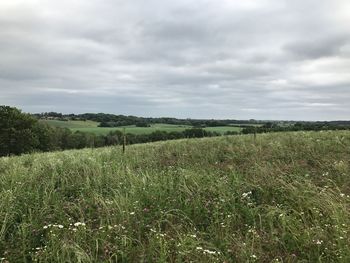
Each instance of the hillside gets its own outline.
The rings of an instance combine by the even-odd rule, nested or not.
[[[124,156],[120,147],[78,150],[0,158],[0,254],[1,262],[28,262],[36,260],[40,262],[350,262],[350,131],[333,131],[325,132],[272,133],[258,135],[256,141],[249,135],[171,141],[129,146]]]
[[[97,135],[105,135],[112,131],[122,131],[125,127],[127,133],[139,135],[140,134],[150,134],[155,131],[174,132],[182,132],[193,127],[190,125],[183,125],[159,123],[150,124],[150,127],[138,127],[135,125],[130,125],[118,127],[98,127],[99,123],[92,121],[84,121],[70,120],[66,121],[54,120],[40,120],[40,122],[48,124],[55,127],[67,128],[74,132],[77,131],[85,132],[89,133],[93,133]],[[233,126],[217,126],[215,127],[205,127],[204,130],[213,132],[217,132],[223,134],[226,132],[239,132],[243,129],[241,127]]]

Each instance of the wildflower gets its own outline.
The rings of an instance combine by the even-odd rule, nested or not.
[[[86,225],[86,224],[81,222],[77,222],[73,224],[75,225],[73,226],[77,227],[81,226],[85,227]]]
[[[65,227],[62,225],[58,225],[58,229],[59,228],[61,229]]]
[[[196,247],[197,250],[203,250],[203,248],[199,246],[200,247]]]
[[[48,227],[46,224],[43,228],[43,229],[47,229]]]
[[[257,256],[254,254],[253,253],[250,257],[254,259],[257,259]]]
[[[136,213],[134,212],[130,212],[130,215],[134,215]]]
[[[211,251],[207,249],[203,250],[203,253],[205,253],[213,255],[220,254],[220,253],[215,251]]]
[[[323,240],[316,240],[316,242],[315,242],[317,245],[321,245],[323,242]]]
[[[245,198],[252,194],[252,192],[250,191],[242,194],[242,198]]]

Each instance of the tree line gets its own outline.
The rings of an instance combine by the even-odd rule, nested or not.
[[[122,145],[124,134],[120,131],[112,131],[105,135],[98,135],[91,133],[77,131],[73,132],[67,128],[54,127],[42,122],[39,122],[37,117],[29,114],[23,113],[17,108],[6,106],[0,106],[0,156],[17,155],[24,153],[39,151],[43,152],[70,149],[80,149],[90,147],[101,147],[113,145]],[[297,122],[292,124],[287,122],[281,124],[274,122],[266,122],[260,126],[242,126],[241,134],[265,133],[270,132],[303,131],[338,130],[346,130],[350,129],[349,122],[343,121],[337,122]],[[220,136],[220,133],[207,131],[201,128],[201,126],[197,126],[180,132],[174,132],[156,131],[149,134],[126,134],[128,144],[142,143],[185,138],[200,138],[205,137]],[[49,114],[58,118],[64,118],[64,115],[55,113]],[[238,132],[230,131],[225,133],[225,135],[235,135],[240,133]],[[148,124],[143,120],[138,120],[141,127]]]
[[[24,153],[39,151],[43,152],[70,149],[80,149],[90,147],[101,147],[113,145],[119,145],[123,143],[123,133],[120,131],[112,131],[105,135],[98,135],[91,133],[77,131],[73,132],[66,128],[54,127],[40,121],[29,114],[22,113],[19,109],[7,106],[0,106],[0,156],[17,155]],[[185,138],[195,138],[219,136],[219,133],[207,131],[199,128],[193,128],[178,132],[174,132],[156,131],[149,134],[141,134],[137,135],[127,133],[126,136],[128,144],[142,143]]]
[[[332,130],[350,130],[350,125],[346,122],[297,122],[292,125],[280,126],[282,125],[277,125],[271,122],[268,122],[261,126],[247,126],[241,130],[242,135],[243,134],[264,133],[273,132],[277,132],[300,131],[311,131]]]
[[[159,123],[165,124],[184,125],[199,127],[234,126],[244,124],[258,124],[262,122],[255,120],[233,120],[227,119],[223,120],[207,119],[180,119],[168,117],[152,118],[141,117],[120,115],[100,113],[69,114],[65,114],[54,112],[44,112],[46,113],[34,114],[32,115],[40,119],[44,119],[51,118],[64,121],[67,120],[82,120],[84,121],[89,120],[101,123],[100,124],[99,127],[117,127],[131,125],[136,125],[141,127],[145,127],[148,125]]]

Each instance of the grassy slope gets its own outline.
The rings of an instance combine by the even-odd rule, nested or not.
[[[150,127],[137,127],[134,125],[115,128],[103,127],[97,127],[99,123],[91,121],[69,121],[47,120],[40,120],[56,127],[68,128],[74,131],[90,132],[92,133],[104,135],[108,134],[111,131],[118,130],[122,131],[124,127],[126,128],[126,133],[139,134],[148,134],[158,130],[169,132],[175,131],[180,132],[186,129],[191,128],[191,126],[182,125],[162,124],[154,124]],[[223,134],[227,131],[239,131],[242,129],[239,127],[232,127],[225,126],[221,127],[209,127],[204,130],[211,131],[215,131]]]
[[[291,133],[258,135],[255,145],[251,136],[240,136],[173,141],[130,146],[123,157],[119,147],[29,155],[0,159],[0,258],[4,257],[11,262],[23,262],[37,259],[41,262],[141,262],[263,262],[350,262],[350,256],[350,197],[350,132],[305,133]]]
[[[53,126],[64,128],[74,129],[81,128],[97,128],[98,124],[99,124],[98,122],[90,121],[74,121],[68,120],[70,121],[51,120],[40,120],[38,121],[43,122]]]

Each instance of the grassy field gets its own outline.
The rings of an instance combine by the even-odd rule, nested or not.
[[[85,121],[69,121],[47,120],[42,120],[42,121],[54,126],[64,128],[68,128],[73,131],[77,131],[88,132],[100,135],[105,135],[112,131],[118,130],[121,131],[125,128],[127,133],[136,134],[149,134],[155,131],[159,130],[169,132],[181,132],[187,129],[191,128],[191,126],[184,125],[162,124],[154,124],[149,127],[137,127],[134,125],[119,127],[115,128],[103,127],[98,127],[98,122],[89,121],[83,122]],[[242,129],[239,127],[235,127],[224,126],[220,127],[208,127],[204,130],[210,131],[214,131],[218,132],[222,134],[228,131],[239,131]]]
[[[258,135],[256,141],[249,135],[172,141],[129,146],[124,156],[120,147],[112,147],[27,155],[0,159],[0,258],[5,262],[236,262],[350,262],[350,132],[267,133]]]
[[[56,127],[67,128],[71,129],[88,128],[97,128],[98,124],[99,124],[98,122],[90,121],[74,121],[70,120],[66,121],[54,120],[40,120],[40,122],[43,122]]]

